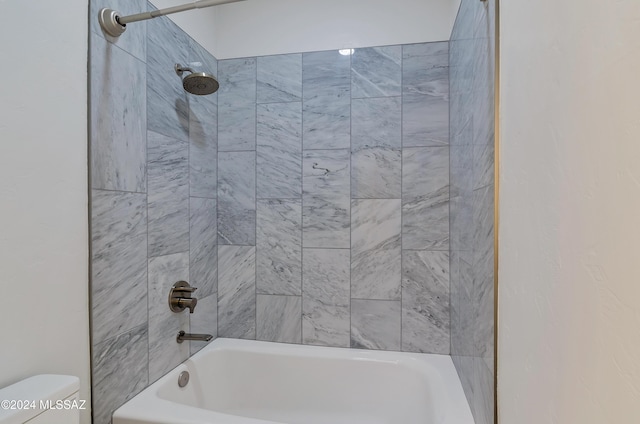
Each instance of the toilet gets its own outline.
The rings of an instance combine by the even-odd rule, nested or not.
[[[79,379],[73,376],[45,374],[31,377],[0,390],[0,424],[80,424],[80,409],[87,409],[91,406],[79,399]]]

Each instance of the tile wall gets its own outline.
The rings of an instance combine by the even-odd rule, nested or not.
[[[356,49],[352,56],[328,51],[218,61],[218,76],[221,86],[218,96],[219,141],[218,152],[218,336],[315,345],[438,353],[450,353],[449,275],[449,42]]]
[[[177,344],[175,338],[179,330],[217,334],[217,328],[217,96],[199,97],[186,95],[173,68],[175,63],[198,62],[209,72],[217,73],[217,61],[166,18],[129,25],[126,33],[118,40],[104,36],[95,19],[91,19],[90,47],[91,280],[93,423],[109,424],[112,411],[203,346],[199,342]],[[194,315],[170,313],[167,303],[168,289],[178,280],[187,280],[197,287],[198,306]],[[152,6],[141,0],[91,0],[91,17],[97,16],[99,8],[110,7],[126,14],[135,13]]]
[[[450,208],[451,262],[451,353],[477,424],[489,424],[494,422],[494,144],[494,62],[495,4],[494,0],[484,3],[475,0],[463,0],[450,42],[451,108],[451,135],[450,160],[451,201]]]
[[[448,354],[455,345],[450,336],[450,271],[459,272],[454,240],[450,236],[450,196],[462,197],[450,183],[450,168],[458,165],[449,144],[449,42],[356,49],[352,56],[329,51],[217,61],[165,17],[132,25],[120,40],[109,39],[91,19],[91,171],[92,365],[95,424],[108,423],[113,410],[200,348],[203,344],[177,345],[174,337],[179,330],[209,333],[217,336],[316,345]],[[221,88],[214,96],[196,97],[185,93],[173,68],[175,63],[200,62],[203,70],[216,74]],[[197,287],[198,306],[194,315],[171,313],[165,301],[171,284],[183,278]],[[152,6],[141,0],[91,0],[91,17],[106,5],[127,14]],[[490,192],[475,189],[478,203]]]

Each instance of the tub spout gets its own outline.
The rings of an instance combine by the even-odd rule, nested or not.
[[[199,341],[208,341],[212,340],[213,336],[209,334],[195,334],[187,333],[183,331],[180,331],[177,336],[176,341],[177,339],[177,343],[181,343],[186,340]]]

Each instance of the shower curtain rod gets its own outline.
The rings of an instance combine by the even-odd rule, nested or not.
[[[113,37],[118,37],[125,32],[127,24],[185,11],[199,8],[203,8],[225,4],[238,2],[246,0],[201,0],[190,3],[181,5],[153,11],[140,13],[126,16],[120,16],[119,12],[105,8],[99,11],[99,21],[104,32]]]

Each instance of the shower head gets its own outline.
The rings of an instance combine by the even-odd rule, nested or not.
[[[215,93],[219,89],[219,84],[215,77],[209,74],[202,72],[194,72],[190,67],[183,67],[179,64],[175,64],[175,71],[181,78],[184,71],[191,73],[183,78],[183,88],[188,92],[195,95],[207,95]]]

